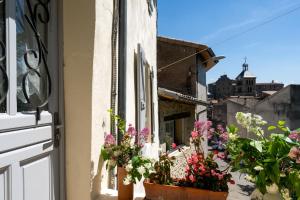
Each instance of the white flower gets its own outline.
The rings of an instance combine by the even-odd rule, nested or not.
[[[257,135],[257,136],[261,136],[264,135],[264,131],[263,130],[260,126],[266,125],[267,123],[268,122],[264,121],[262,117],[258,115],[255,114],[238,112],[236,114],[236,119],[238,124],[240,124],[243,128],[247,129],[248,132],[251,132]]]
[[[262,171],[264,168],[258,165],[259,166],[257,166],[253,168],[257,171]]]
[[[244,179],[250,182],[255,182],[255,178],[253,176],[247,175],[243,178],[246,178]]]
[[[121,153],[121,151],[117,151],[119,150],[116,151],[113,153],[115,157],[118,157]]]
[[[232,140],[233,141],[237,139],[238,137],[238,135],[233,133],[229,132],[228,137],[229,135],[229,140]]]
[[[133,168],[132,164],[130,162],[127,166],[126,164],[125,170],[128,172],[132,170]]]
[[[145,168],[142,166],[141,166],[137,168],[137,170],[142,176],[145,172]]]
[[[125,185],[129,185],[131,183],[132,179],[131,175],[128,175],[124,178],[123,183]]]
[[[278,192],[278,187],[274,182],[272,185],[268,186],[266,186],[267,192],[269,193],[273,193],[274,194]]]
[[[292,200],[292,198],[290,196],[289,190],[285,188],[286,189],[282,189],[281,192],[282,196],[284,200]]]
[[[145,168],[149,170],[152,166],[151,163],[146,163],[145,166]]]

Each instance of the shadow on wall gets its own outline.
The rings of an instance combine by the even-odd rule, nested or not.
[[[104,161],[101,155],[100,155],[99,159],[97,172],[95,176],[93,175],[94,167],[94,163],[92,160],[91,165],[91,179],[92,187],[91,196],[91,200],[104,199],[110,199],[109,197],[101,198],[101,192],[102,174],[102,170],[104,165]],[[111,199],[114,199],[114,197],[111,197]]]

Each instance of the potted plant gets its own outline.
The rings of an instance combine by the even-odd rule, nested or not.
[[[173,200],[180,199],[195,200],[193,199],[219,200],[226,199],[228,190],[227,182],[234,183],[231,179],[231,174],[227,173],[228,170],[222,171],[218,168],[218,164],[214,160],[215,156],[212,154],[205,158],[201,144],[204,139],[205,134],[211,125],[211,122],[206,122],[196,121],[194,125],[194,129],[191,133],[191,144],[193,148],[193,152],[191,156],[188,157],[182,149],[178,148],[183,154],[186,161],[185,178],[181,179],[173,179],[170,175],[171,167],[175,158],[171,157],[167,154],[161,154],[159,160],[154,165],[154,173],[150,174],[150,176],[144,183],[146,195],[146,199],[152,199],[150,200],[160,199]],[[173,148],[177,147],[173,144]]]
[[[261,194],[261,198],[266,199],[300,199],[300,130],[290,131],[288,127],[286,127],[284,121],[279,121],[276,126],[267,126],[267,122],[263,120],[260,116],[254,114],[238,112],[236,116],[237,123],[247,130],[250,133],[254,134],[255,139],[241,138],[238,135],[238,128],[232,125],[228,127],[229,136],[229,140],[226,147],[230,154],[232,160],[230,163],[232,167],[232,171],[239,171],[246,174],[246,179],[254,183]]]
[[[139,181],[144,175],[146,178],[150,171],[152,165],[150,160],[142,157],[141,155],[141,151],[147,139],[150,131],[146,128],[142,129],[139,133],[130,123],[127,130],[125,128],[125,121],[118,116],[112,116],[117,123],[119,131],[122,135],[122,140],[117,143],[115,137],[111,134],[107,134],[105,137],[105,142],[101,150],[101,155],[105,161],[107,161],[106,167],[109,171],[117,166],[118,200],[126,200],[133,199],[133,183],[136,183],[137,178]]]

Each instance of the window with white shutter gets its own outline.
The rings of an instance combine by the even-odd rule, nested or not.
[[[153,88],[153,75],[152,70],[150,66],[147,61],[146,61],[144,52],[140,44],[138,45],[137,64],[137,78],[136,76],[137,84],[137,127],[139,130],[146,127],[150,129],[150,135],[147,142],[151,142],[151,134],[153,130],[153,92],[152,94]]]

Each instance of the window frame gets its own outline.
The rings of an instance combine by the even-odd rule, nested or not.
[[[39,121],[37,120],[35,111],[28,113],[18,112],[17,109],[17,43],[16,10],[16,0],[5,0],[5,22],[6,44],[5,42],[6,50],[6,72],[8,79],[8,91],[6,97],[6,112],[0,113],[0,133],[17,129],[34,127],[39,126],[48,125],[53,123],[53,117],[51,113],[57,112],[59,107],[58,96],[59,80],[57,83],[52,80],[52,91],[56,91],[49,96],[48,109],[41,112]],[[54,51],[58,46],[58,27],[57,22],[58,7],[56,0],[51,0],[49,3],[49,10],[50,20],[48,24],[48,51],[47,60],[49,67],[50,78],[54,81],[53,77],[58,77],[59,69],[58,70],[59,62],[59,52]]]

